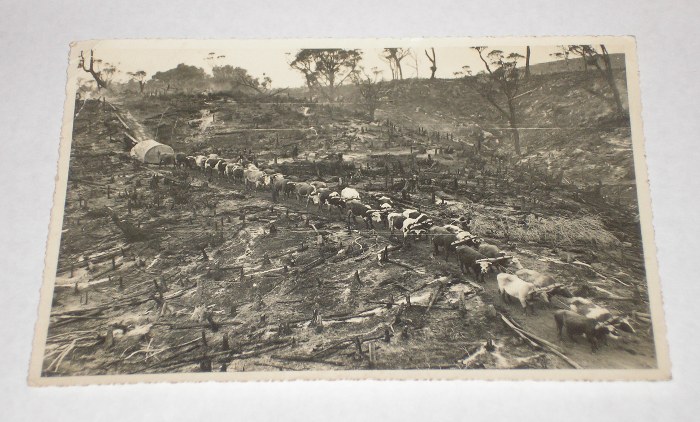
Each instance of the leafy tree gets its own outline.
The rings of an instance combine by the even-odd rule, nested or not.
[[[146,71],[140,70],[135,72],[130,72],[126,73],[131,77],[131,80],[139,84],[140,93],[143,93],[146,82],[145,80],[147,75]]]
[[[290,66],[303,74],[310,90],[318,92],[332,102],[336,99],[336,88],[352,77],[357,71],[358,65],[362,58],[362,53],[358,50],[330,49],[302,49],[296,55]]]
[[[181,63],[174,68],[163,72],[156,72],[152,77],[152,81],[160,81],[166,85],[166,91],[173,89],[178,89],[184,92],[191,92],[203,89],[207,86],[207,81],[208,77],[203,69]]]
[[[378,77],[382,73],[375,67],[371,69],[372,76],[368,74],[362,69],[361,69],[353,75],[353,81],[355,84],[360,97],[360,103],[366,108],[369,122],[375,121],[375,114],[376,110],[380,104],[383,97],[389,93],[389,89],[382,87]]]
[[[457,71],[453,72],[453,75],[457,78],[462,77],[466,78],[467,77],[472,76],[472,74],[471,67],[467,65],[463,66],[462,65],[461,71]]]
[[[392,79],[395,80],[399,79],[403,80],[403,74],[401,65],[401,61],[405,58],[411,54],[411,50],[407,48],[384,48],[384,52],[383,59],[388,62],[390,68],[392,72]]]
[[[516,154],[521,156],[521,151],[515,100],[518,94],[520,77],[517,62],[524,57],[516,53],[511,53],[507,55],[501,50],[492,50],[484,56],[487,46],[472,47],[478,54],[485,67],[486,72],[477,74],[473,80],[476,91],[507,120],[511,129]]]
[[[231,91],[248,92],[254,92],[263,95],[275,95],[285,90],[272,91],[272,79],[264,73],[262,79],[256,78],[250,75],[247,70],[239,67],[234,67],[230,65],[223,66],[216,66],[212,68],[212,81],[218,86]]]
[[[600,51],[597,50],[595,46],[589,45],[569,45],[567,48],[568,52],[581,57],[584,63],[584,69],[587,70],[588,66],[592,65],[607,83],[611,92],[612,92],[615,105],[618,116],[624,116],[626,113],[622,104],[620,93],[615,81],[610,56],[604,44],[599,44]]]
[[[100,59],[95,59],[94,56],[93,50],[90,50],[90,54],[89,59],[86,59],[82,50],[80,53],[78,67],[91,75],[97,84],[98,90],[100,89],[107,88],[113,76],[118,70],[115,66]]]

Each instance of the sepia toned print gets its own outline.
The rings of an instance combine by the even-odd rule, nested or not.
[[[639,87],[634,41],[626,37],[241,41],[115,40],[79,42],[71,46],[63,134],[40,308],[29,378],[31,385],[50,385],[167,381],[308,379],[669,379],[670,373],[644,158]]]

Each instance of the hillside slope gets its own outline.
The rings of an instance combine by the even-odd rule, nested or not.
[[[534,75],[520,87],[521,96],[516,100],[524,159],[555,172],[563,169],[565,179],[579,186],[595,185],[602,182],[606,194],[621,194],[629,200],[633,199],[634,175],[632,157],[631,133],[628,119],[616,119],[611,96],[603,80],[593,72],[568,72],[543,75]],[[475,127],[493,133],[501,142],[492,141],[490,146],[510,155],[513,150],[507,123],[494,108],[463,80],[407,80],[397,85],[392,98],[379,109],[376,116],[409,127],[420,126],[431,130],[455,134],[455,141],[471,146],[475,140]],[[627,109],[627,93],[624,73],[618,70],[615,74],[624,105]]]

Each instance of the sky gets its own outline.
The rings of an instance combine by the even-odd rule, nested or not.
[[[272,88],[295,87],[303,86],[305,82],[300,72],[289,67],[289,63],[300,48],[320,46],[316,45],[305,46],[303,40],[293,42],[237,41],[140,41],[100,41],[93,47],[95,57],[115,65],[120,72],[114,80],[128,80],[127,73],[142,70],[147,71],[147,80],[155,73],[173,68],[180,63],[200,67],[210,74],[214,66],[230,65],[247,69],[250,74],[259,78],[266,75],[272,78]],[[438,46],[434,48],[437,60],[436,78],[454,78],[454,72],[462,71],[463,66],[468,65],[474,73],[484,69],[477,53],[462,42]],[[413,57],[407,57],[401,62],[404,78],[419,77],[430,77],[430,63],[423,51],[432,47],[407,39],[406,44],[395,47],[412,46]],[[362,67],[369,70],[375,67],[382,71],[380,78],[391,79],[391,72],[387,62],[382,59],[382,48],[360,48],[363,53]],[[550,55],[561,50],[555,45],[532,45],[531,50],[531,64],[557,60]],[[488,48],[503,50],[507,53],[516,52],[524,56],[527,48],[523,45],[495,45]],[[623,47],[610,44],[606,47],[612,53],[623,52]],[[79,79],[90,79],[89,73],[81,72]],[[339,48],[353,48],[343,42],[337,42]],[[81,50],[77,48],[72,53],[74,61]],[[214,52],[214,60],[206,59]]]

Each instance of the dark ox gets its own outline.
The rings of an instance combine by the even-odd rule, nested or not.
[[[488,272],[493,270],[493,266],[489,262],[480,261],[488,258],[469,246],[464,245],[456,248],[456,251],[462,273],[466,273],[468,272],[474,277],[476,281],[484,283],[485,279],[485,276]]]
[[[243,180],[244,178],[244,168],[242,167],[238,167],[234,169],[232,173],[234,182],[235,182],[238,180]]]
[[[279,197],[281,193],[285,199],[288,197],[287,192],[287,186],[291,183],[288,179],[281,177],[276,177],[271,181],[272,193],[272,197],[275,202]]]
[[[322,188],[317,190],[318,194],[318,200],[319,210],[321,210],[323,205],[327,205],[329,214],[331,213],[331,208],[334,207],[341,211],[345,208],[345,201],[342,200],[337,192],[329,191],[331,190],[326,188]]]
[[[175,163],[176,167],[189,167],[187,156],[183,153],[176,153],[175,156]]]
[[[457,236],[444,227],[438,226],[433,226],[428,231],[434,249],[433,253],[436,257],[439,253],[439,249],[443,247],[445,254],[445,259],[447,262],[450,252],[454,252],[456,248],[453,244],[457,240]]]
[[[576,342],[575,336],[579,336],[584,335],[590,344],[592,353],[599,349],[601,343],[604,343],[607,336],[610,332],[608,328],[603,324],[599,323],[595,320],[578,314],[569,310],[559,310],[554,313],[555,324],[556,322],[558,336],[561,341],[563,330],[566,329],[567,335],[572,342]]]
[[[348,223],[351,218],[354,224],[357,216],[361,217],[365,222],[366,228],[374,228],[372,220],[372,213],[375,212],[370,206],[363,204],[357,200],[351,200],[345,203],[348,210]]]
[[[176,158],[175,154],[167,153],[160,155],[159,166],[166,165],[171,165],[176,166]]]

